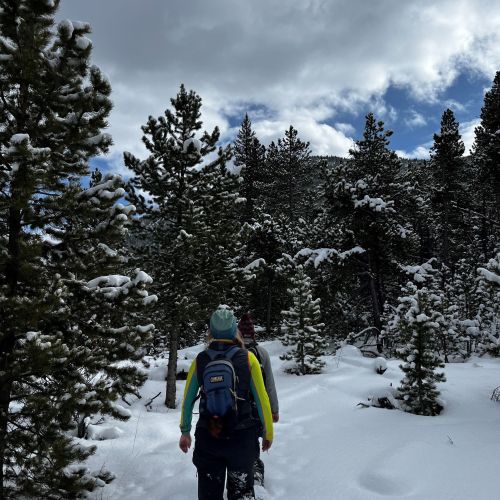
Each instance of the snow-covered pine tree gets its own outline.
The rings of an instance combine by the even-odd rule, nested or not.
[[[445,327],[441,333],[439,351],[443,358],[445,363],[463,361],[470,355],[470,339],[463,327],[461,319],[461,314],[463,314],[461,299],[460,295],[455,287],[459,287],[458,283],[455,279],[455,274],[452,275],[451,271],[446,265],[442,265],[440,270],[434,277],[432,289],[436,296],[440,297],[441,305],[441,312],[443,316]],[[459,265],[459,262],[454,265]]]
[[[464,220],[465,204],[466,198],[464,194],[463,187],[465,168],[463,155],[465,148],[459,132],[459,125],[455,118],[452,110],[448,109],[442,115],[440,132],[434,135],[434,143],[430,151],[431,159],[428,164],[431,174],[431,199],[432,213],[430,223],[433,233],[434,247],[441,261],[453,271],[455,264],[463,254],[464,231],[467,226]]]
[[[487,352],[495,356],[500,356],[500,253],[497,253],[495,257],[489,260],[488,264],[484,267],[479,267],[477,270],[479,276],[478,287],[476,291],[477,295],[480,299],[476,320],[478,325],[480,339],[479,344],[482,352]]]
[[[136,390],[144,377],[136,367],[121,361],[140,358],[140,346],[149,327],[137,324],[134,311],[144,302],[154,301],[143,288],[151,279],[138,270],[132,278],[117,273],[122,265],[120,252],[126,224],[134,208],[115,203],[125,193],[119,177],[94,178],[91,188],[83,189],[79,181],[89,174],[88,160],[92,157],[108,150],[112,138],[103,132],[111,108],[109,83],[97,67],[88,65],[92,44],[86,36],[91,30],[88,24],[63,21],[56,30],[51,29],[59,1],[13,0],[0,2],[0,82],[2,97],[0,104],[0,141],[2,152],[0,171],[0,371],[0,498],[79,498],[112,478],[108,472],[91,474],[79,463],[94,452],[95,447],[86,447],[72,441],[84,416],[112,414],[125,419],[126,413],[114,400]]]
[[[500,71],[497,71],[493,81],[492,88],[485,93],[484,102],[480,115],[481,123],[475,130],[475,140],[472,151],[472,158],[475,176],[475,184],[473,188],[479,201],[476,210],[480,213],[476,223],[480,229],[480,236],[484,261],[497,249],[500,242],[500,122]]]
[[[251,121],[246,113],[237,136],[234,142],[234,164],[241,167],[240,175],[243,179],[239,190],[241,196],[246,199],[242,222],[250,222],[255,219],[257,209],[261,195],[262,186],[265,178],[265,148],[260,142],[251,126]]]
[[[436,346],[437,352],[445,362],[462,361],[470,355],[470,337],[464,327],[462,320],[463,315],[462,306],[462,299],[457,292],[459,288],[458,282],[450,276],[451,272],[446,266],[441,265],[441,269],[437,269],[437,259],[433,258],[423,264],[415,266],[401,266],[405,275],[411,275],[414,283],[425,285],[427,291],[433,296],[436,309],[442,316],[442,328],[436,339]],[[398,316],[394,314],[397,308],[387,302],[383,321],[385,326],[383,330],[384,343],[388,346],[388,354],[393,355],[395,350],[405,347],[406,338],[399,335],[399,331],[391,326]]]
[[[200,304],[208,304],[213,308],[220,304],[228,305],[235,311],[248,306],[242,302],[246,293],[246,274],[241,264],[240,253],[242,248],[240,218],[245,209],[242,198],[238,195],[241,186],[240,177],[231,173],[226,167],[224,163],[212,163],[204,167],[200,184],[198,188],[203,212],[203,220],[204,228],[199,234],[199,245],[197,251],[197,261],[200,269],[199,278],[200,289],[198,295]]]
[[[436,294],[433,285],[435,271],[430,263],[420,266],[408,266],[407,271],[413,275],[413,279],[401,288],[401,295],[398,300],[398,304],[385,329],[386,334],[393,339],[398,346],[396,353],[404,362],[400,367],[405,375],[398,390],[402,400],[402,407],[405,411],[421,415],[436,415],[443,409],[438,400],[439,392],[436,387],[436,383],[445,381],[444,373],[435,371],[439,368],[443,368],[444,364],[438,352],[441,346],[442,337],[447,327],[445,319],[441,312],[442,306],[442,297]]]
[[[389,149],[389,141],[392,131],[385,130],[383,122],[376,120],[371,112],[367,117],[363,136],[350,151],[350,158],[333,168],[327,180],[323,210],[317,220],[332,241],[325,241],[325,247],[336,249],[331,253],[337,259],[342,258],[351,269],[345,275],[348,281],[341,287],[353,294],[358,305],[357,318],[365,318],[368,311],[371,316],[366,324],[358,325],[362,331],[370,327],[378,338],[382,325],[381,317],[387,296],[395,295],[399,284],[398,262],[406,262],[408,250],[414,245],[409,215],[413,192],[411,184],[406,178],[400,162],[395,153]],[[360,295],[367,300],[359,300]],[[368,310],[364,304],[369,304]]]
[[[165,403],[170,409],[176,406],[176,372],[179,341],[183,338],[195,336],[201,325],[205,325],[211,311],[220,304],[227,282],[227,251],[220,248],[235,238],[233,231],[234,226],[227,218],[232,209],[224,208],[226,203],[235,205],[239,199],[233,190],[237,180],[222,166],[231,156],[230,148],[219,148],[217,158],[207,163],[207,157],[215,152],[220,133],[216,127],[211,134],[205,132],[201,135],[201,98],[193,91],[187,91],[182,84],[177,96],[171,100],[172,107],[157,119],[150,117],[143,128],[143,141],[150,155],[142,161],[128,153],[124,153],[125,165],[135,173],[130,182],[130,199],[139,209],[141,216],[134,237],[135,259],[151,267],[159,300],[154,316],[156,326],[168,336],[169,357]],[[207,295],[206,283],[210,283],[212,293]]]
[[[308,142],[303,142],[298,136],[298,131],[290,126],[283,138],[278,139],[277,143],[272,142],[267,149],[266,160],[266,177],[263,184],[262,194],[263,210],[272,216],[281,218],[286,224],[287,235],[292,237],[300,218],[306,218],[312,209],[310,193],[314,176],[318,174],[320,169],[319,162],[312,157]]]
[[[286,242],[283,236],[283,228],[279,221],[264,213],[260,213],[256,221],[251,224],[245,224],[242,229],[242,239],[243,243],[240,262],[248,277],[247,293],[249,300],[246,309],[251,310],[256,321],[264,325],[268,336],[272,335],[274,330],[279,328],[281,310],[287,305],[286,296],[287,276],[283,274],[281,263],[285,252]]]
[[[338,342],[344,341],[350,332],[362,330],[369,321],[357,308],[359,301],[351,298],[359,294],[359,285],[353,271],[349,256],[350,252],[338,252],[336,248],[346,240],[341,233],[342,229],[337,221],[336,204],[335,198],[338,180],[338,171],[346,160],[339,160],[322,166],[317,193],[317,203],[320,208],[307,233],[302,239],[304,246],[295,257],[297,261],[301,261],[301,257],[308,257],[304,262],[305,267],[310,267],[315,270],[310,273],[315,296],[321,298],[321,302],[329,306],[322,309],[322,317],[325,324],[325,334],[332,340]],[[306,242],[310,248],[305,247]],[[362,252],[361,248],[357,249]]]
[[[311,280],[305,272],[303,266],[298,265],[295,274],[291,280],[291,287],[289,291],[292,301],[292,305],[289,310],[282,312],[283,318],[283,328],[285,332],[281,340],[283,345],[293,347],[280,358],[289,361],[293,360],[294,364],[286,371],[302,375],[319,373],[325,364],[321,359],[327,346],[324,336],[322,332],[324,325],[321,321],[320,299],[313,299],[311,288]]]

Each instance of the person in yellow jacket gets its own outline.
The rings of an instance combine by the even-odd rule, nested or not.
[[[237,329],[236,319],[232,311],[226,308],[219,308],[212,315],[210,321],[210,334],[211,340],[207,349],[199,353],[189,369],[183,399],[180,427],[182,434],[179,443],[180,449],[186,454],[191,445],[191,426],[193,407],[201,388],[200,414],[195,433],[195,446],[193,456],[193,462],[198,472],[198,500],[222,500],[227,471],[227,490],[228,500],[237,500],[255,498],[253,468],[257,453],[255,446],[258,431],[255,420],[252,416],[252,397],[255,402],[263,429],[262,451],[270,450],[273,440],[273,420],[268,396],[265,388],[260,365],[255,355],[243,348],[243,343]],[[228,354],[231,349],[230,362],[234,369],[236,385],[236,395],[237,407],[230,420],[224,419],[214,419],[207,409],[203,383],[205,367],[214,359],[214,353]]]

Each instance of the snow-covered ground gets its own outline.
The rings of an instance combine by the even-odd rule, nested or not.
[[[500,360],[483,358],[446,366],[447,383],[439,384],[446,410],[438,417],[421,417],[399,411],[356,406],[360,402],[367,402],[369,397],[390,394],[391,384],[396,387],[402,377],[397,361],[389,361],[384,375],[375,374],[373,359],[363,358],[355,348],[345,347],[337,356],[326,357],[327,366],[323,374],[300,377],[283,373],[279,355],[283,349],[278,341],[263,344],[271,354],[280,403],[281,420],[275,427],[275,441],[270,451],[263,456],[266,466],[266,489],[256,488],[258,496],[271,500],[370,500],[387,498],[422,500],[493,500],[500,497],[497,475],[500,469],[500,404],[489,400],[493,389],[500,384]],[[151,368],[149,379],[141,391],[143,397],[131,406],[132,417],[126,422],[108,422],[100,426],[95,436],[101,431],[116,438],[97,442],[98,452],[88,461],[92,470],[104,466],[116,474],[115,481],[95,495],[96,499],[136,500],[188,500],[197,498],[196,471],[191,461],[192,449],[186,456],[178,449],[180,409],[168,410],[163,406],[165,365],[164,360]],[[202,347],[183,350],[180,357],[192,359]],[[161,395],[147,409],[144,403],[161,391]],[[178,381],[178,393],[181,398],[185,382]]]

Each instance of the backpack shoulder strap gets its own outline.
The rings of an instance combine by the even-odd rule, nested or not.
[[[260,352],[257,346],[259,345],[256,343],[255,343],[250,346],[249,346],[248,350],[253,353],[256,357],[260,365],[262,365],[262,361]]]
[[[225,357],[230,360],[232,359],[237,352],[239,352],[240,349],[241,348],[235,345],[231,347],[225,352]]]

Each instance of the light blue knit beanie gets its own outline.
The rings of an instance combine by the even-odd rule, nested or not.
[[[225,308],[218,308],[212,315],[210,319],[210,330],[211,334],[214,339],[226,339],[231,340],[235,338],[237,326],[237,322],[232,310]]]

